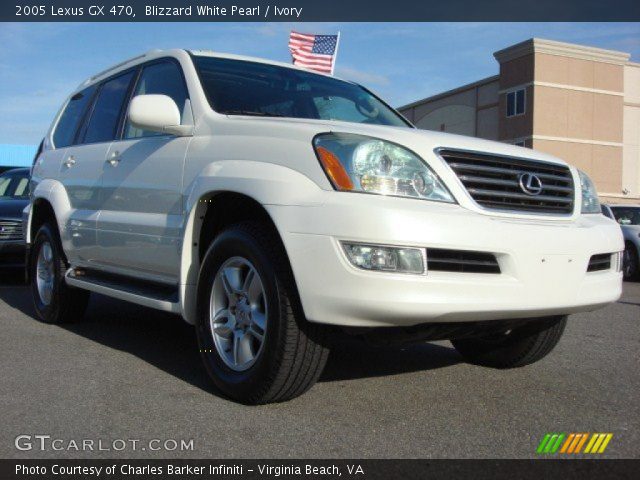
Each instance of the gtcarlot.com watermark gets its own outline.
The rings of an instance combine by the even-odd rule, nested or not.
[[[70,439],[58,438],[43,434],[22,434],[15,437],[14,444],[16,449],[22,451],[66,451],[89,452],[93,451],[100,452],[141,451],[194,451],[194,439],[152,439],[148,440],[134,439]]]

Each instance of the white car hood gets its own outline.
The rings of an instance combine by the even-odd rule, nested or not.
[[[259,118],[251,117],[258,122],[268,122],[274,127],[279,126],[305,130],[312,135],[329,132],[338,132],[358,134],[380,138],[402,145],[424,156],[426,149],[430,152],[440,148],[447,149],[455,149],[522,158],[566,165],[565,161],[554,156],[527,148],[521,147],[506,143],[473,137],[406,127],[397,127],[337,121],[290,118]],[[230,119],[241,119],[246,122],[248,117],[240,116],[229,116]]]

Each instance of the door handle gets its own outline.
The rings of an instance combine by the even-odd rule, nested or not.
[[[76,161],[74,156],[70,156],[64,161],[64,165],[68,168],[71,168],[74,164],[75,166]]]
[[[108,163],[112,166],[117,166],[120,161],[120,154],[117,150],[110,155],[110,158],[107,159],[107,163]]]

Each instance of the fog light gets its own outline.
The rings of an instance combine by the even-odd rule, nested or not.
[[[349,260],[355,266],[367,270],[371,270],[402,273],[421,274],[425,273],[425,266],[424,259],[425,253],[424,249],[396,247],[363,244],[347,243],[341,243]]]

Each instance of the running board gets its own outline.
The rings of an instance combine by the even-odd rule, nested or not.
[[[145,282],[135,279],[90,271],[70,268],[65,275],[65,280],[68,285],[133,303],[163,311],[180,314],[181,310],[178,298],[178,287],[174,287]]]

